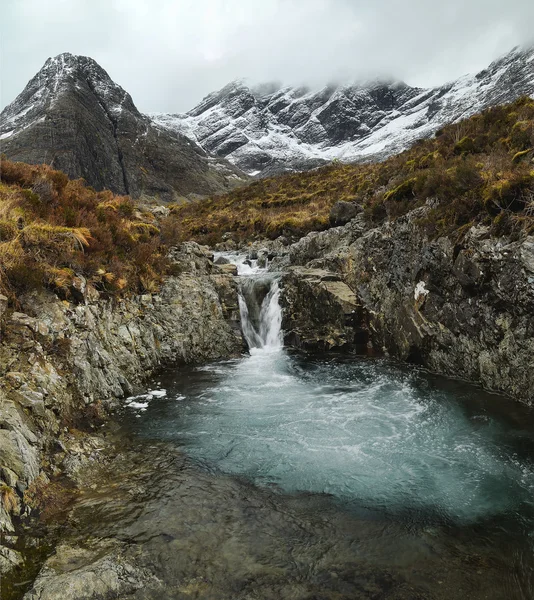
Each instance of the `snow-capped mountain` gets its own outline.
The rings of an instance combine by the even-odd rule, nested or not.
[[[195,143],[178,132],[162,128],[137,110],[130,95],[112,80],[106,72],[91,58],[66,53],[49,59],[21,93],[0,115],[0,149],[11,159],[31,163],[47,163],[65,172],[71,177],[82,177],[96,189],[109,189],[120,194],[129,194],[134,197],[146,196],[169,200],[192,194],[209,194],[228,189],[247,176],[223,159],[210,157]]]
[[[467,117],[490,106],[511,101],[522,95],[534,95],[534,48],[524,49],[516,48],[476,75],[468,75],[434,89],[413,88],[401,82],[374,82],[358,85],[327,87],[319,91],[267,85],[254,88],[239,80],[208,96],[196,107],[185,114],[163,114],[151,115],[154,121],[170,130],[183,133],[210,153],[223,157],[250,174],[263,176],[287,170],[305,169],[336,159],[347,162],[383,158],[407,148],[416,140],[430,135],[445,124]]]

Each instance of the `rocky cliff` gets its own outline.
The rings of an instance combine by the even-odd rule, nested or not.
[[[433,371],[479,383],[487,389],[502,392],[527,402],[534,400],[534,372],[531,365],[534,352],[534,327],[531,316],[534,309],[534,238],[526,235],[519,239],[489,236],[488,227],[472,226],[462,240],[456,241],[450,237],[428,238],[420,224],[431,207],[425,206],[375,228],[366,224],[361,214],[344,226],[308,235],[289,247],[282,258],[277,259],[272,268],[290,268],[284,279],[283,295],[285,306],[284,327],[287,343],[301,347],[322,349],[350,347],[370,355],[384,355],[423,366]]]
[[[198,145],[180,134],[158,126],[137,110],[130,95],[112,80],[106,72],[91,58],[66,53],[49,59],[21,93],[0,115],[0,150],[13,160],[35,164],[46,163],[74,178],[82,177],[97,190],[108,189],[118,194],[127,194],[135,198],[143,196],[169,201],[193,194],[206,195],[229,189],[247,179],[244,174],[224,160],[209,157]]]
[[[75,304],[66,302],[47,292],[33,293],[21,298],[18,311],[9,310],[5,301],[0,304],[1,341],[0,346],[0,507],[0,531],[5,537],[0,552],[0,573],[4,573],[21,560],[17,551],[12,518],[28,513],[42,485],[62,474],[73,475],[86,459],[98,460],[100,441],[80,436],[78,429],[89,431],[121,397],[131,395],[139,384],[161,365],[199,361],[234,355],[243,349],[234,277],[213,265],[211,254],[192,242],[172,251],[174,276],[169,277],[159,293],[114,300],[85,300]]]
[[[286,171],[308,169],[333,160],[348,162],[384,158],[407,148],[418,139],[428,137],[444,125],[470,116],[488,107],[512,101],[522,95],[534,95],[534,48],[516,48],[481,71],[431,89],[414,88],[400,81],[382,81],[342,86],[332,85],[318,91],[273,85],[251,87],[238,80],[211,94],[186,114],[168,114],[152,115],[153,119],[168,130],[183,133],[211,153],[227,159],[252,175],[266,176]]]

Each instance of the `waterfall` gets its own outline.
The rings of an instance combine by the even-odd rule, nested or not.
[[[270,278],[250,278],[243,279],[239,295],[239,304],[243,334],[250,349],[259,348],[272,350],[282,348],[283,343],[281,326],[282,322],[282,311],[279,303],[280,291],[278,280]]]
[[[237,252],[218,252],[213,254],[215,260],[220,257],[237,266],[240,283],[238,295],[242,332],[250,350],[255,349],[277,350],[283,348],[282,321],[282,311],[279,301],[280,297],[279,276],[268,272],[266,264],[259,267],[257,259],[250,258],[245,254]]]

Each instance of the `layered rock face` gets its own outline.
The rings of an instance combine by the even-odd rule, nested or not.
[[[345,226],[310,234],[291,246],[284,258],[278,259],[276,268],[293,265],[284,281],[283,296],[287,299],[284,325],[287,343],[310,348],[331,348],[352,346],[368,354],[382,354],[424,366],[436,372],[477,382],[488,389],[498,391],[529,402],[534,399],[534,372],[531,367],[534,354],[534,324],[531,317],[534,309],[534,237],[513,241],[507,238],[491,238],[484,226],[473,227],[458,245],[449,238],[428,239],[418,223],[429,209],[423,206],[403,217],[375,228],[367,228],[361,215]],[[345,288],[329,289],[325,284],[329,279],[341,281],[353,294],[351,310],[347,311]],[[310,278],[310,269],[321,277]]]
[[[516,48],[480,72],[432,89],[415,88],[396,80],[344,86],[329,86],[319,91],[273,85],[250,87],[239,80],[208,96],[197,106],[185,114],[168,114],[152,115],[153,119],[170,131],[177,131],[189,137],[209,152],[227,159],[252,175],[265,176],[287,171],[308,169],[336,159],[347,162],[381,159],[407,148],[418,139],[429,136],[445,124],[465,118],[493,105],[509,102],[523,95],[534,95],[534,48],[521,49]]]
[[[193,194],[205,195],[227,190],[246,179],[244,174],[224,160],[211,158],[197,145],[182,135],[157,126],[137,110],[130,95],[112,80],[106,72],[91,58],[66,53],[48,60],[19,96],[0,114],[0,142],[2,151],[12,160],[35,164],[46,163],[66,173],[72,178],[82,177],[97,190],[109,189],[118,194],[128,194],[135,198],[146,196],[168,201]]]
[[[239,311],[234,278],[213,265],[210,254],[194,243],[188,243],[173,252],[174,269],[177,275],[169,278],[159,293],[115,301],[88,300],[75,305],[62,302],[50,293],[36,293],[21,299],[21,312],[6,311],[1,317],[2,335],[0,347],[0,363],[3,367],[0,378],[0,475],[4,486],[2,494],[12,498],[12,505],[0,500],[0,532],[13,533],[12,516],[28,509],[22,502],[23,493],[39,478],[45,483],[50,475],[72,470],[78,463],[79,448],[69,452],[69,438],[65,425],[87,427],[93,415],[113,405],[116,399],[133,393],[138,385],[162,364],[201,361],[234,355],[243,349],[239,320]],[[16,550],[5,545],[0,553],[0,572],[5,572],[19,560]],[[42,470],[42,458],[45,453],[51,469]]]

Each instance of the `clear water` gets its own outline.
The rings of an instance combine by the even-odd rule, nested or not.
[[[281,349],[253,349],[250,355],[238,360],[216,363],[176,374],[171,372],[161,381],[168,393],[128,412],[131,425],[145,436],[174,441],[190,455],[204,464],[224,472],[246,476],[259,484],[275,484],[286,491],[309,491],[330,494],[351,508],[410,514],[412,519],[473,523],[504,515],[520,522],[534,515],[534,441],[531,430],[491,412],[491,401],[484,407],[483,393],[466,385],[432,381],[422,374],[379,361],[342,358],[314,358],[289,354]],[[493,403],[510,401],[494,397]]]
[[[261,488],[272,488],[284,494],[314,493],[329,500],[340,520],[359,519],[356,532],[351,534],[343,560],[364,560],[366,564],[399,568],[407,582],[421,583],[434,593],[438,589],[433,579],[436,572],[451,586],[438,597],[457,598],[455,590],[470,590],[468,598],[534,598],[534,410],[460,382],[455,382],[385,361],[333,355],[314,356],[286,351],[282,346],[279,288],[275,277],[268,278],[267,294],[261,268],[236,261],[241,272],[252,279],[242,282],[240,301],[243,331],[251,352],[238,359],[163,373],[150,394],[130,399],[123,418],[127,431],[147,440],[171,442],[209,473],[239,476]],[[317,533],[318,543],[337,548],[340,532]],[[370,533],[362,523],[377,523],[380,528]],[[310,521],[321,516],[309,514]]]

